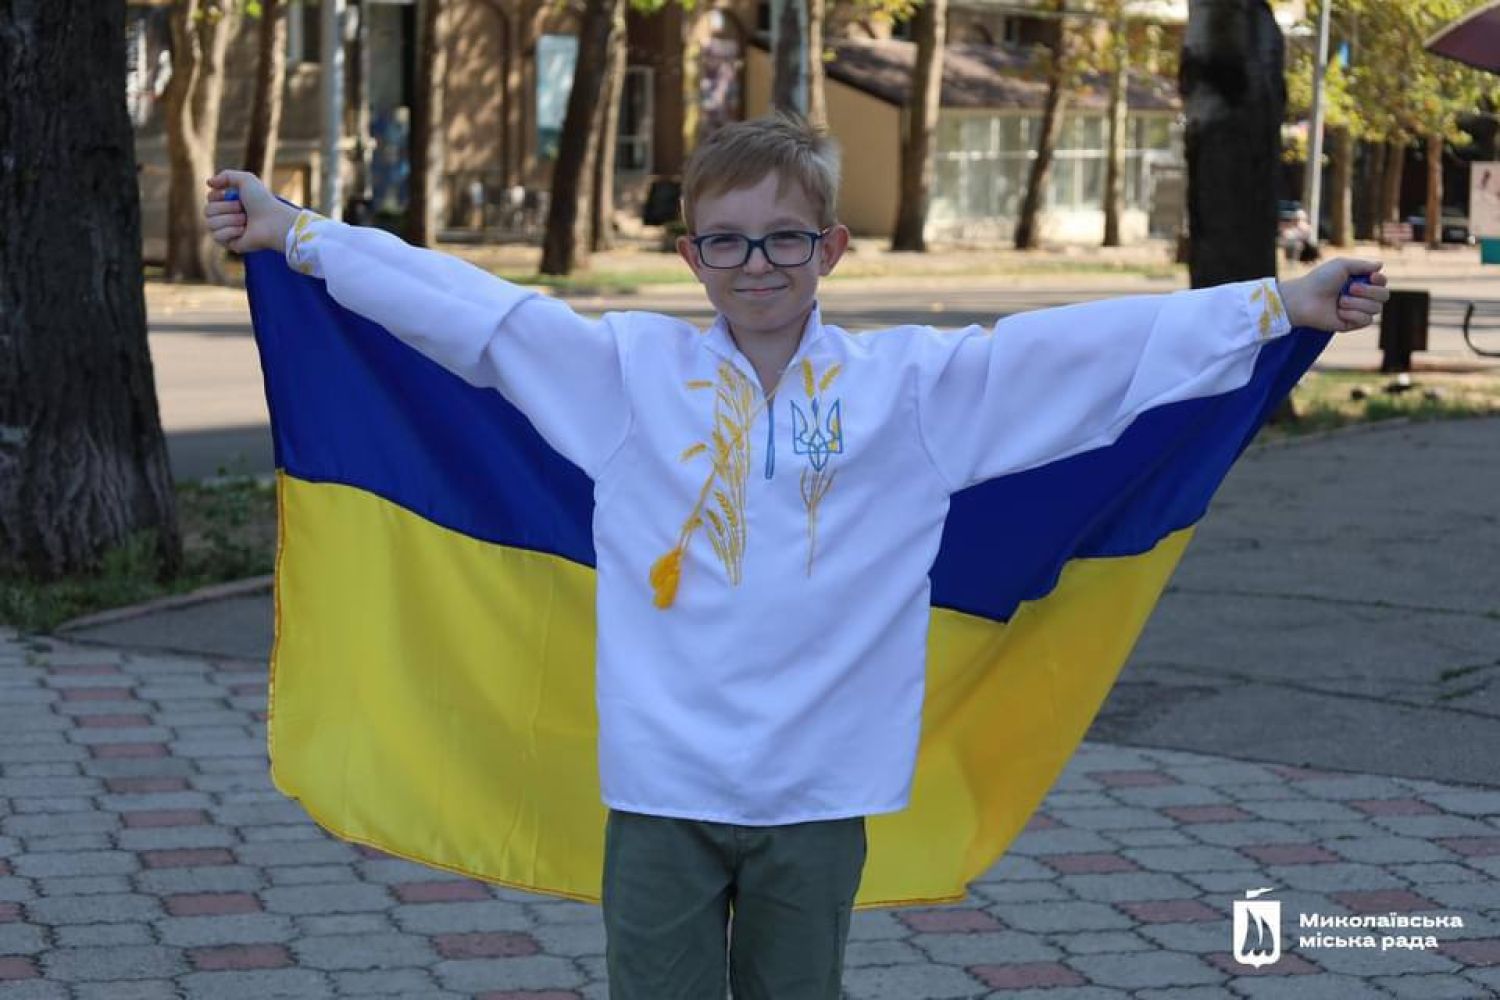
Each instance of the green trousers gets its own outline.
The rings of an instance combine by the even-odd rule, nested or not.
[[[735,1000],[838,1000],[852,904],[866,857],[864,818],[763,827],[685,820],[611,811],[607,822],[602,896],[611,1000],[723,1000],[728,986]]]

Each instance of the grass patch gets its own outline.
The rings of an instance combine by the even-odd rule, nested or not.
[[[1352,426],[1401,419],[1416,421],[1462,419],[1500,415],[1500,376],[1487,373],[1416,373],[1410,388],[1396,394],[1387,389],[1396,376],[1362,372],[1312,372],[1305,375],[1291,394],[1297,419],[1265,426],[1260,435],[1262,441],[1301,436]]]
[[[92,613],[194,590],[208,585],[268,574],[274,567],[276,528],[276,498],[272,483],[248,477],[228,477],[209,483],[184,483],[177,486],[179,525],[183,538],[183,568],[175,577],[163,579],[152,533],[138,533],[104,555],[96,572],[43,583],[12,577],[0,579],[0,623],[27,632],[49,632],[66,621]]]

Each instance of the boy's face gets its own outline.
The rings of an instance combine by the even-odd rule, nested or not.
[[[830,273],[848,246],[849,232],[843,225],[835,225],[815,243],[811,259],[799,266],[780,266],[770,262],[761,248],[753,249],[748,260],[738,267],[720,268],[708,267],[691,237],[718,234],[738,234],[755,238],[782,231],[820,232],[819,213],[799,184],[788,182],[780,192],[781,177],[773,172],[754,185],[700,198],[695,206],[696,232],[678,239],[677,248],[704,287],[712,305],[725,317],[735,337],[799,337],[815,299],[819,278]]]

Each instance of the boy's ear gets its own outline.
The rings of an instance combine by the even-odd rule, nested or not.
[[[695,276],[700,278],[696,251],[689,237],[684,235],[677,237],[674,247],[693,272]]]
[[[850,241],[850,233],[846,225],[840,224],[835,224],[821,243],[821,250],[819,272],[820,276],[826,276],[830,274],[847,249]]]

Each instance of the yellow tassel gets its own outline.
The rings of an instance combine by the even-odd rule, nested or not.
[[[654,593],[654,605],[660,609],[666,609],[674,604],[680,580],[683,548],[679,545],[657,560],[650,570],[650,580]]]

